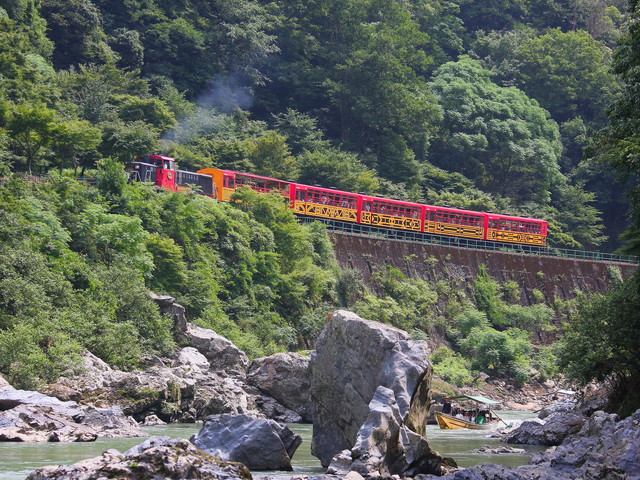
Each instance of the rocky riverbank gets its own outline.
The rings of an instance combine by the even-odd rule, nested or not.
[[[53,408],[68,415],[56,429],[66,433],[12,439],[26,441],[65,441],[90,440],[85,428],[94,428],[93,439],[104,433],[90,425],[100,409],[114,409],[135,428],[136,422],[206,421],[202,431],[190,441],[151,440],[123,454],[113,451],[74,467],[47,467],[34,472],[30,478],[99,479],[106,465],[119,465],[120,478],[153,478],[153,465],[161,463],[169,468],[155,473],[164,478],[248,478],[244,469],[230,471],[226,462],[240,462],[254,469],[288,469],[300,439],[276,422],[314,421],[312,450],[328,471],[314,480],[346,478],[353,480],[376,477],[469,479],[482,478],[632,478],[640,468],[638,459],[640,412],[625,421],[600,411],[593,405],[581,411],[573,409],[555,410],[542,409],[540,419],[526,422],[503,438],[513,444],[543,444],[552,448],[534,457],[530,465],[515,469],[493,466],[458,469],[455,459],[445,458],[431,448],[424,432],[425,421],[443,394],[433,391],[432,373],[427,342],[412,340],[406,332],[383,324],[366,321],[347,311],[336,311],[330,316],[311,357],[291,353],[274,355],[249,362],[245,354],[217,333],[187,323],[182,309],[166,297],[156,297],[160,305],[173,314],[183,347],[172,358],[150,358],[146,369],[134,372],[115,371],[88,352],[85,357],[85,374],[62,379],[47,388],[48,397],[41,395],[39,409]],[[518,396],[511,386],[485,377],[482,392],[468,390],[463,393],[482,393],[503,402],[504,408],[542,407],[549,402],[546,394],[554,385],[542,385]],[[20,405],[3,402],[1,395],[18,395],[7,387],[0,391],[0,439],[4,428],[17,428],[9,419],[26,419]],[[144,476],[135,476],[127,465],[144,465]],[[20,426],[55,424],[54,420],[40,423],[30,420]],[[220,465],[212,465],[211,457],[224,460]],[[614,467],[609,459],[616,459],[624,465]]]

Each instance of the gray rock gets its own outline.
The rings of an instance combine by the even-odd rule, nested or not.
[[[575,411],[558,411],[551,414],[543,420],[539,419],[532,419],[523,421],[519,428],[508,434],[504,439],[505,443],[516,444],[539,445],[551,446],[560,445],[567,436],[578,432],[587,418]]]
[[[365,477],[373,477],[397,475],[401,477],[412,477],[418,474],[443,474],[457,467],[453,460],[444,458],[430,448],[426,439],[403,425],[401,416],[392,390],[379,386],[369,405],[370,415],[359,431],[357,440],[349,455],[343,452],[334,458],[329,468],[331,472],[345,471],[349,456],[352,460],[349,470],[354,471]]]
[[[160,296],[150,292],[150,297],[156,302],[162,314],[170,316],[173,320],[175,336],[184,339],[184,335],[187,329],[186,311],[184,307],[176,303],[174,298],[170,296]]]
[[[143,425],[146,426],[155,426],[166,425],[166,422],[162,421],[160,418],[155,415],[148,415],[144,420]]]
[[[249,363],[248,357],[230,341],[211,330],[199,327],[188,322],[185,335],[190,345],[195,348],[207,358],[211,365],[211,369],[218,370],[243,377],[245,376]]]
[[[97,457],[68,466],[50,466],[40,468],[30,473],[26,480],[103,480],[108,478],[149,480],[154,479],[177,480],[187,479],[214,480],[252,480],[251,473],[244,465],[222,461],[200,450],[184,439],[173,440],[166,437],[156,437],[122,454],[114,450],[110,450]]]
[[[210,368],[210,364],[204,355],[203,355],[196,349],[192,347],[184,347],[178,354],[172,366],[184,366],[192,369],[196,369],[200,372],[205,372]]]
[[[228,461],[241,462],[251,469],[260,470],[292,470],[291,458],[302,441],[300,436],[292,432],[287,427],[272,420],[254,418],[244,415],[213,415],[207,418],[201,430],[191,438],[192,443],[197,447],[215,456]]]
[[[640,478],[640,409],[631,416],[621,421],[616,415],[607,414],[601,411],[596,412],[585,422],[578,433],[567,436],[561,445],[533,455],[529,465],[514,468],[491,465],[476,466],[440,477],[429,475],[418,475],[415,480],[481,480],[494,479],[524,480],[539,479],[570,480],[631,480]]]
[[[140,429],[137,422],[131,417],[124,415],[121,408],[116,406],[105,408],[99,408],[88,406],[83,408],[85,413],[82,424],[89,426],[97,430],[99,437],[113,438],[118,437],[144,437],[149,435]]]
[[[316,351],[311,360],[313,415],[314,423],[312,447],[312,453],[321,460],[322,466],[328,466],[334,455],[343,450],[350,449],[354,446],[360,428],[369,415],[369,403],[379,385],[393,390],[402,422],[412,431],[424,436],[429,410],[429,389],[432,368],[427,358],[428,350],[426,342],[412,340],[406,332],[391,326],[365,320],[350,312],[340,310],[334,312],[316,342]]]
[[[275,400],[274,398],[257,393],[254,398],[256,407],[265,417],[276,421],[280,423],[303,423],[303,418],[296,412],[285,407]]]
[[[60,442],[92,441],[99,437],[137,437],[148,436],[145,432],[140,430],[135,420],[124,415],[120,408],[112,407],[104,409],[87,406],[81,406],[71,401],[63,402],[57,399],[37,392],[18,390],[2,390],[0,394],[0,441],[45,442],[43,441]]]
[[[0,413],[0,441],[21,442],[85,442],[97,440],[98,432],[92,427],[75,422],[72,418],[54,410],[50,407],[30,405],[19,405]]]
[[[474,450],[479,453],[498,454],[521,454],[526,452],[526,449],[515,448],[507,446],[501,446],[496,448],[486,445],[478,449]]]
[[[84,415],[84,411],[76,402],[70,401],[63,402],[56,398],[35,391],[31,391],[10,389],[0,390],[0,411],[6,411],[21,405],[30,405],[36,407],[47,407],[56,413],[74,419],[74,421],[82,421]]]
[[[278,353],[270,356],[255,359],[250,365],[247,377],[247,382],[265,394],[275,399],[282,405],[300,415],[303,421],[312,423],[311,391],[310,386],[311,378],[309,358],[297,353]]]
[[[240,413],[261,416],[256,407],[254,396],[247,393],[248,386],[239,379],[229,377],[223,372],[203,372],[199,369],[182,365],[172,368],[159,364],[149,367],[143,371],[124,372],[113,369],[91,354],[87,354],[83,360],[87,373],[70,378],[62,377],[54,384],[48,386],[47,391],[56,394],[61,392],[74,391],[74,397],[83,403],[100,407],[115,405],[120,407],[126,416],[132,416],[141,423],[148,415],[155,415],[165,422],[190,422],[206,418],[209,415],[219,413]]]
[[[576,403],[573,401],[563,401],[561,402],[557,402],[542,408],[538,414],[538,418],[543,420],[545,419],[554,413],[561,413],[572,412],[576,410]]]

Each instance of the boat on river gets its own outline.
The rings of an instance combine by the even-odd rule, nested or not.
[[[471,412],[470,416],[460,418],[452,413],[448,414],[437,410],[434,414],[437,422],[441,429],[458,429],[462,428],[466,429],[483,430],[491,429],[500,421],[504,422],[500,417],[491,410],[490,406],[500,403],[482,396],[459,395],[451,398],[451,400],[458,400],[469,401],[473,403],[475,407],[464,411]]]

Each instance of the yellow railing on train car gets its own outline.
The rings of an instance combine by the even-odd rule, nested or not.
[[[357,222],[357,210],[355,209],[330,205],[299,201],[295,201],[293,205],[294,213],[304,215],[353,222]]]
[[[378,226],[403,229],[405,230],[420,231],[421,227],[421,222],[419,218],[416,218],[390,215],[379,213],[363,211],[361,214],[361,223]]]
[[[508,242],[522,244],[542,246],[546,245],[546,236],[531,233],[521,232],[504,231],[493,229],[488,229],[487,234],[487,240],[494,241]]]
[[[478,227],[456,224],[435,222],[433,233],[444,235],[457,236],[466,238],[483,239],[484,234],[484,230],[482,227]]]

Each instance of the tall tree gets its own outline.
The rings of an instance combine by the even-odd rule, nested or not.
[[[514,87],[500,87],[491,81],[490,72],[482,68],[479,62],[465,56],[458,61],[447,63],[437,70],[430,85],[444,113],[444,118],[440,133],[434,141],[430,154],[433,163],[446,169],[460,172],[473,179],[479,188],[523,201],[532,200],[543,203],[548,202],[550,188],[562,180],[558,164],[561,151],[558,126],[536,102]]]
[[[630,211],[632,224],[626,238],[630,241],[629,250],[634,253],[640,253],[640,185],[637,180],[640,173],[640,111],[637,106],[640,94],[640,13],[637,0],[630,0],[631,20],[627,34],[621,38],[614,56],[614,71],[620,79],[623,86],[621,95],[617,99],[609,113],[610,125],[600,132],[592,146],[592,153],[610,166],[614,167],[629,188]]]
[[[57,69],[67,68],[72,65],[96,62],[101,63],[114,56],[105,42],[106,37],[102,29],[100,13],[93,3],[89,0],[43,0],[41,14],[47,22],[47,37],[54,43],[53,62]]]
[[[580,115],[588,125],[603,125],[605,118],[604,112],[613,99],[618,87],[616,80],[609,70],[611,53],[609,49],[596,40],[587,31],[565,32],[555,29],[539,37],[527,40],[515,51],[514,60],[518,66],[514,79],[518,87],[540,102],[541,106],[548,110],[556,121],[563,122]]]

